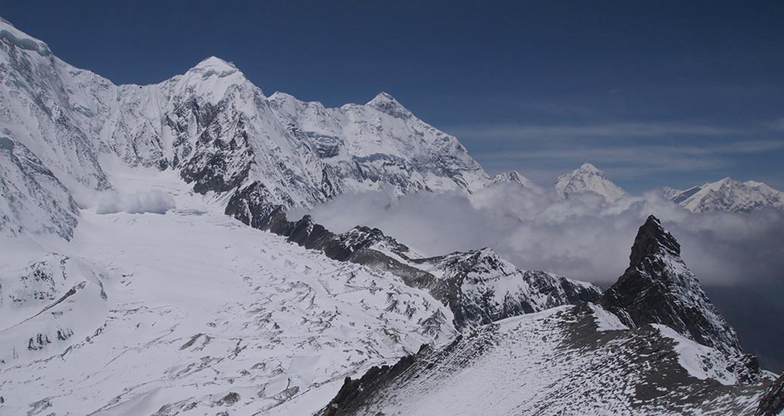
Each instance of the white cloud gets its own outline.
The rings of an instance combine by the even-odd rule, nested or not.
[[[377,227],[426,255],[438,255],[453,251],[492,247],[504,257],[523,268],[549,271],[579,279],[611,284],[627,268],[630,249],[638,228],[649,214],[657,215],[683,246],[683,257],[687,264],[703,282],[715,284],[734,284],[744,281],[779,278],[784,266],[784,212],[770,210],[744,215],[727,213],[693,214],[653,193],[627,198],[612,206],[606,205],[601,197],[589,194],[581,195],[562,201],[549,194],[535,194],[515,184],[504,184],[482,190],[471,197],[455,193],[442,194],[418,193],[396,199],[386,193],[372,193],[344,196],[315,209],[312,214],[316,220],[334,231],[344,231],[359,224]]]

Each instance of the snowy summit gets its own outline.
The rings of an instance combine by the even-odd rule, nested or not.
[[[557,193],[561,198],[566,199],[570,195],[591,192],[599,195],[603,197],[609,202],[614,202],[626,195],[626,192],[609,180],[604,172],[600,170],[590,163],[584,163],[581,167],[567,174],[561,176],[557,179],[555,187]]]

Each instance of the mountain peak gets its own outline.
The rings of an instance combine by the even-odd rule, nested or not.
[[[493,184],[504,183],[516,183],[521,185],[524,187],[532,189],[537,189],[538,187],[532,182],[527,178],[523,176],[518,172],[513,170],[513,171],[504,172],[497,175],[493,178],[492,182]]]
[[[767,207],[784,209],[784,192],[779,191],[761,182],[751,181],[739,182],[729,177],[720,180],[693,187],[688,190],[666,194],[669,199],[692,212],[710,212],[715,211],[748,212]]]
[[[370,101],[365,105],[398,118],[407,118],[412,116],[412,113],[401,104],[390,94],[382,91],[378,94]]]
[[[561,198],[566,199],[571,195],[592,192],[604,197],[608,202],[614,202],[622,198],[627,193],[608,179],[605,173],[589,163],[585,163],[577,169],[571,172],[558,177],[555,187],[556,191]]]
[[[579,171],[597,174],[603,176],[605,175],[603,171],[599,170],[597,167],[590,163],[586,162],[580,166]]]
[[[202,74],[203,79],[213,75],[218,75],[218,77],[224,77],[239,72],[239,70],[231,63],[215,56],[211,56],[199,62],[199,63],[188,71],[190,73],[197,73]]]
[[[652,255],[663,254],[667,254],[680,257],[680,246],[673,236],[663,228],[659,219],[650,214],[645,223],[639,229],[632,250],[630,257],[630,264],[633,266],[641,263],[644,258]]]
[[[680,334],[701,344],[718,349],[736,356],[742,353],[740,343],[734,330],[720,314],[704,292],[695,276],[688,269],[680,257],[680,246],[672,235],[663,228],[659,220],[651,214],[640,228],[632,249],[630,265],[616,283],[603,293],[601,301],[603,306],[617,315],[627,326],[638,327],[648,324],[659,324],[668,326]],[[748,368],[753,373],[755,368]]]

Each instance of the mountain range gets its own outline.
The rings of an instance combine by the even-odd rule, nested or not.
[[[288,219],[291,208],[309,208],[345,193],[390,189],[396,194],[449,191],[469,194],[502,181],[536,187],[516,172],[490,177],[455,138],[423,122],[388,94],[381,93],[366,104],[328,108],[281,93],[267,96],[232,64],[211,56],[183,74],[154,85],[120,85],[58,59],[45,43],[0,20],[0,248],[0,412],[11,414],[172,415],[196,413],[262,415],[451,413],[455,414],[672,413],[780,413],[780,380],[758,366],[680,258],[680,246],[655,217],[645,219],[633,245],[629,268],[609,290],[548,272],[519,269],[488,248],[426,257],[381,231],[360,225],[342,233],[331,232],[308,217]],[[588,163],[557,182],[559,197],[593,191],[613,203],[625,193]]]

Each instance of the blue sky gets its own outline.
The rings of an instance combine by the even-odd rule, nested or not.
[[[261,2],[142,1],[130,2],[44,2],[31,0],[0,3],[0,15],[31,35],[47,42],[58,57],[121,83],[152,83],[183,72],[211,54],[233,62],[268,94],[279,90],[334,107],[347,102],[367,102],[379,91],[388,91],[423,120],[457,136],[490,173],[513,169],[546,186],[558,175],[589,161],[604,169],[615,182],[633,193],[660,186],[686,187],[727,177],[761,180],[784,190],[784,2],[758,2],[581,2],[454,1],[340,2],[271,1]]]

